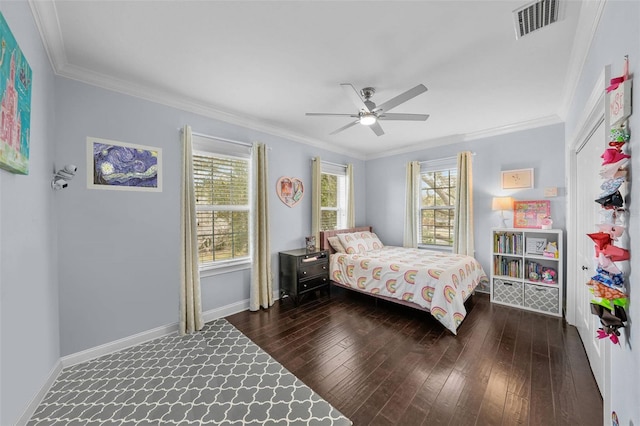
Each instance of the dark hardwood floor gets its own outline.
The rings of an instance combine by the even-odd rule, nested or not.
[[[576,329],[558,318],[491,304],[488,295],[476,294],[467,303],[468,314],[455,337],[427,313],[404,307],[338,288],[332,286],[330,298],[325,294],[308,295],[297,308],[289,299],[280,300],[269,310],[251,313],[247,311],[227,317],[229,321],[357,425],[601,425],[603,417],[602,401]]]

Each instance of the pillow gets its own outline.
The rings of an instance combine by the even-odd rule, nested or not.
[[[367,247],[367,250],[378,250],[384,247],[383,243],[380,240],[375,233],[369,231],[365,231],[360,233],[361,238],[363,239]]]
[[[337,234],[338,238],[345,250],[345,252],[349,254],[364,253],[367,251],[367,246],[364,240],[361,238],[360,233],[346,233],[342,234]]]
[[[340,241],[337,236],[332,236],[334,237],[328,237],[327,239],[332,248],[338,253],[344,253],[346,252]]]

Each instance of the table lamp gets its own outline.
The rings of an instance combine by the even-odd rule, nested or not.
[[[511,210],[513,207],[513,201],[514,201],[512,197],[493,197],[492,202],[492,210],[501,210],[502,227],[507,229],[507,224],[504,215],[504,210]]]

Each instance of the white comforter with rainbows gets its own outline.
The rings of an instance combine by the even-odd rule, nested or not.
[[[463,303],[479,283],[488,279],[482,267],[477,260],[469,256],[420,249],[386,246],[379,250],[369,251],[363,254],[354,254],[336,253],[331,256],[331,279],[336,282],[369,293],[382,295],[415,303],[430,310],[431,314],[447,328],[454,333],[467,314]]]

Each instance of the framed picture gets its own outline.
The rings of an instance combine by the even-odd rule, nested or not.
[[[7,24],[1,12],[0,14],[0,38],[2,42],[0,66],[0,95],[2,99],[2,111],[0,119],[0,168],[19,174],[27,175],[29,171],[31,94],[32,86],[32,71],[24,55]]]
[[[502,171],[501,174],[502,189],[511,189],[534,188],[534,168],[528,168],[530,169],[525,169]]]
[[[546,248],[547,240],[543,238],[526,238],[526,254],[532,254],[543,255],[545,248]]]
[[[87,180],[88,188],[93,189],[121,190],[158,192],[162,192],[162,150],[158,148],[121,142],[103,139],[87,137]]]
[[[276,186],[276,191],[278,196],[283,203],[289,207],[293,207],[301,201],[304,194],[304,187],[302,182],[299,178],[283,176],[278,179]]]
[[[535,200],[531,201],[514,201],[514,228],[542,228],[542,224],[543,220],[550,217],[550,200]]]

